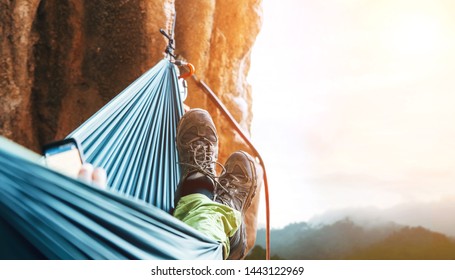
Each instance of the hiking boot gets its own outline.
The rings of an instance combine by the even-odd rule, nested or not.
[[[226,205],[239,211],[243,214],[250,205],[255,194],[257,186],[257,174],[255,161],[248,153],[241,151],[237,151],[230,156],[226,162],[225,167],[225,171],[219,178],[219,184],[215,192],[215,201]]]
[[[230,239],[231,250],[230,251],[229,259],[239,259],[244,257],[246,253],[247,242],[245,225],[244,224],[244,216],[246,211],[251,204],[253,198],[256,192],[258,185],[257,169],[255,161],[252,157],[245,152],[239,151],[231,155],[226,162],[225,167],[225,171],[219,178],[219,183],[216,187],[214,200],[237,210],[242,213],[242,223],[239,229]]]
[[[201,193],[208,194],[209,192],[213,198],[213,190],[216,179],[216,172],[215,167],[218,156],[218,137],[214,123],[208,112],[202,109],[193,109],[184,114],[178,125],[176,140],[179,159],[179,163],[181,167],[181,179],[176,193],[175,202],[183,196],[192,193],[201,191],[192,190],[193,186],[201,185],[202,179],[202,187],[207,190]],[[184,183],[189,183],[187,184],[183,187]]]

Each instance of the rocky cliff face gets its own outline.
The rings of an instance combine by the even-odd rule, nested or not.
[[[174,17],[176,21],[175,29],[176,53],[196,66],[197,76],[214,90],[247,132],[251,121],[251,89],[246,81],[250,60],[250,52],[261,24],[260,0],[237,1],[191,0],[182,1],[164,0],[142,1],[138,0],[100,1],[87,1],[29,0],[14,1],[0,0],[0,113],[0,133],[35,150],[43,143],[65,136],[141,74],[161,59],[167,42],[159,32],[160,27],[170,31]],[[207,108],[217,119],[217,113],[199,91],[195,84],[190,81],[190,94],[187,102],[190,106]]]
[[[248,131],[252,117],[251,106],[251,88],[246,81],[250,60],[250,52],[261,25],[260,0],[233,0],[227,1],[205,0],[187,0],[183,1],[165,0],[102,0],[96,1],[20,0],[16,1],[0,0],[0,134],[36,151],[44,143],[62,138],[78,126],[142,73],[151,67],[162,58],[167,41],[159,32],[160,27],[171,31],[174,16],[176,20],[175,31],[176,53],[195,65],[197,76],[214,90],[244,129]],[[208,108],[214,118],[220,133],[220,162],[224,161],[228,154],[237,149],[246,149],[230,126],[210,102],[194,81],[189,80],[189,96],[186,103],[192,107]],[[258,207],[255,201],[253,208]]]

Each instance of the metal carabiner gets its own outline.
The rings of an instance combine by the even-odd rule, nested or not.
[[[182,74],[177,78],[181,79],[185,79],[192,76],[195,72],[195,68],[194,65],[188,62],[183,61],[179,60],[176,60],[173,62],[176,66],[181,67],[186,67],[188,71]]]

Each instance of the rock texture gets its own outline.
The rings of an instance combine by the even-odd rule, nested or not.
[[[227,1],[205,0],[187,0],[183,1],[165,0],[100,0],[96,1],[20,0],[16,1],[0,0],[0,134],[36,151],[44,143],[62,138],[68,134],[141,74],[161,59],[168,41],[158,31],[161,27],[171,31],[175,17],[176,53],[196,66],[197,77],[209,85],[225,104],[245,131],[249,130],[252,114],[251,88],[246,79],[250,63],[250,52],[261,25],[261,0],[231,0]],[[247,149],[230,126],[193,80],[189,79],[189,96],[186,103],[192,107],[206,108],[213,116],[220,133],[220,162],[224,161],[231,152],[238,149]],[[252,208],[257,208],[257,200]],[[248,218],[250,225],[253,218]]]
[[[34,125],[32,92],[34,69],[33,49],[38,37],[32,30],[35,17],[39,1],[13,1],[1,0],[0,3],[0,134],[32,148],[37,148],[36,133]]]

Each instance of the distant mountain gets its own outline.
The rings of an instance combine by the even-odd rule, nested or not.
[[[438,201],[428,202],[417,202],[401,204],[385,209],[381,209],[373,207],[354,208],[338,209],[326,212],[313,218],[307,222],[312,225],[325,224],[331,224],[347,217],[356,223],[365,226],[376,226],[391,221],[398,224],[417,227],[421,226],[430,230],[442,233],[446,235],[455,237],[455,219],[453,219],[452,214],[455,213],[455,197],[449,197]]]
[[[250,260],[264,260],[266,255],[266,251],[263,247],[256,245],[253,249],[248,255],[247,259]],[[272,260],[280,260],[283,258],[281,258],[275,254],[271,255],[271,257]]]
[[[391,233],[399,229],[400,227],[392,223],[376,228],[369,228],[367,229],[357,225],[348,219],[344,219],[333,224],[315,227],[303,222],[289,225],[282,229],[271,231],[271,252],[281,258],[288,259],[341,259],[354,250],[358,248],[363,248],[383,239]],[[265,230],[262,229],[258,231],[256,244],[264,248],[265,246]]]
[[[455,241],[442,234],[430,231],[421,227],[406,227],[392,234],[385,239],[366,248],[358,250],[347,256],[347,259],[371,259],[376,260],[380,259],[401,260],[430,260],[455,259]]]
[[[312,226],[304,222],[291,224],[282,229],[271,230],[271,254],[278,259],[310,259],[314,260],[325,259],[455,259],[455,241],[442,234],[430,231],[421,227],[406,227],[391,223],[385,223],[379,226],[361,226],[348,219],[343,219],[330,225]],[[260,229],[258,235],[256,243],[257,247],[253,250],[251,257],[255,259],[265,258],[265,229]]]

